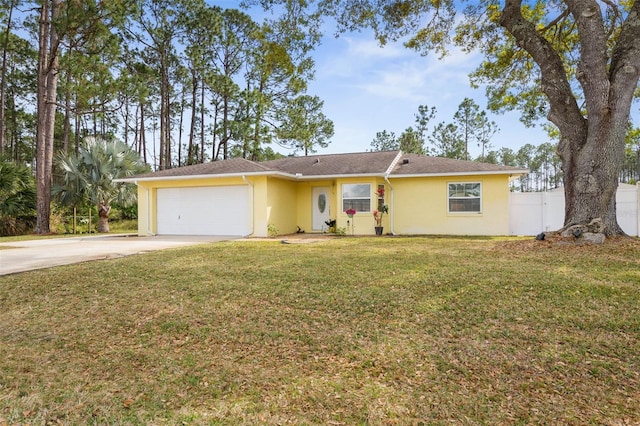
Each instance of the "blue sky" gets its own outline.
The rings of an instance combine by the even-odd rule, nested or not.
[[[450,55],[441,60],[435,55],[423,57],[399,44],[388,45],[381,49],[370,33],[343,34],[337,39],[330,35],[325,37],[322,44],[313,55],[316,62],[316,79],[310,83],[309,92],[324,100],[324,112],[335,123],[335,135],[331,145],[320,152],[325,153],[363,151],[370,149],[376,133],[383,130],[392,131],[397,135],[413,124],[419,104],[437,108],[437,116],[430,124],[430,129],[440,121],[452,122],[459,105],[465,97],[472,98],[482,109],[486,109],[486,100],[483,89],[471,89],[468,75],[479,63],[482,57],[453,50]],[[540,127],[528,128],[521,124],[517,112],[498,115],[488,112],[490,118],[497,123],[500,130],[491,141],[493,148],[507,147],[516,150],[527,143],[538,145],[549,140],[546,134]],[[471,155],[476,158],[480,153],[480,147],[469,147]]]
[[[315,79],[309,83],[308,94],[319,96],[324,102],[324,114],[334,122],[335,133],[328,148],[318,150],[319,154],[334,153],[361,152],[369,150],[377,132],[385,130],[394,132],[398,136],[408,127],[414,125],[414,117],[420,104],[437,108],[437,115],[429,127],[429,134],[434,125],[442,121],[452,122],[454,114],[465,97],[472,98],[483,110],[487,107],[483,89],[472,89],[467,75],[480,63],[481,56],[472,54],[466,54],[452,49],[449,56],[440,61],[435,54],[424,57],[400,44],[388,44],[382,49],[369,31],[349,33],[334,37],[334,28],[329,24],[325,24],[326,32],[321,45],[312,53],[316,66]],[[499,115],[489,113],[489,118],[496,122],[500,130],[491,141],[492,149],[507,147],[515,151],[525,144],[539,145],[549,140],[546,134],[540,127],[528,128],[520,123],[516,112]],[[214,4],[224,8],[237,8],[239,2],[232,0],[208,0],[208,4]],[[248,12],[257,22],[266,14],[261,9],[255,8]],[[479,147],[469,146],[471,157],[478,157],[481,152]],[[274,150],[284,153],[282,148],[274,146]]]

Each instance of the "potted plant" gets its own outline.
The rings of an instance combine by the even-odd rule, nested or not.
[[[349,218],[348,222],[347,220],[347,225],[351,224],[352,236],[354,233],[354,227],[353,218],[356,213],[356,210],[352,208],[348,208],[350,209],[345,210],[345,215],[346,213]]]
[[[373,214],[376,226],[375,225],[375,229],[376,235],[380,236],[383,233],[382,218],[385,213],[388,213],[388,206],[383,204],[379,210],[374,210]]]
[[[326,221],[325,222],[325,223],[327,226],[328,227],[327,232],[331,233],[335,233],[337,228],[337,223],[336,219],[330,219]]]

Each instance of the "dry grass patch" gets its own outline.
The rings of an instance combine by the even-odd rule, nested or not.
[[[344,238],[316,244],[288,245],[276,241],[219,243],[0,277],[0,424],[87,424],[405,424],[413,422],[479,424],[632,424],[640,422],[640,243],[620,240],[600,246],[569,247],[518,240],[444,238]]]

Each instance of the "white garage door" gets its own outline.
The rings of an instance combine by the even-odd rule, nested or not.
[[[163,188],[157,190],[157,233],[163,235],[249,235],[249,193],[248,186],[223,186],[217,187]]]

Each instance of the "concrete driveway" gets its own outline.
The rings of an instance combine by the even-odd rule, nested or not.
[[[161,236],[141,237],[129,235],[106,235],[102,236],[86,236],[80,237],[47,239],[0,243],[0,275],[4,275],[27,271],[95,260],[115,258],[169,248],[180,247],[235,239],[239,237],[209,236]]]

